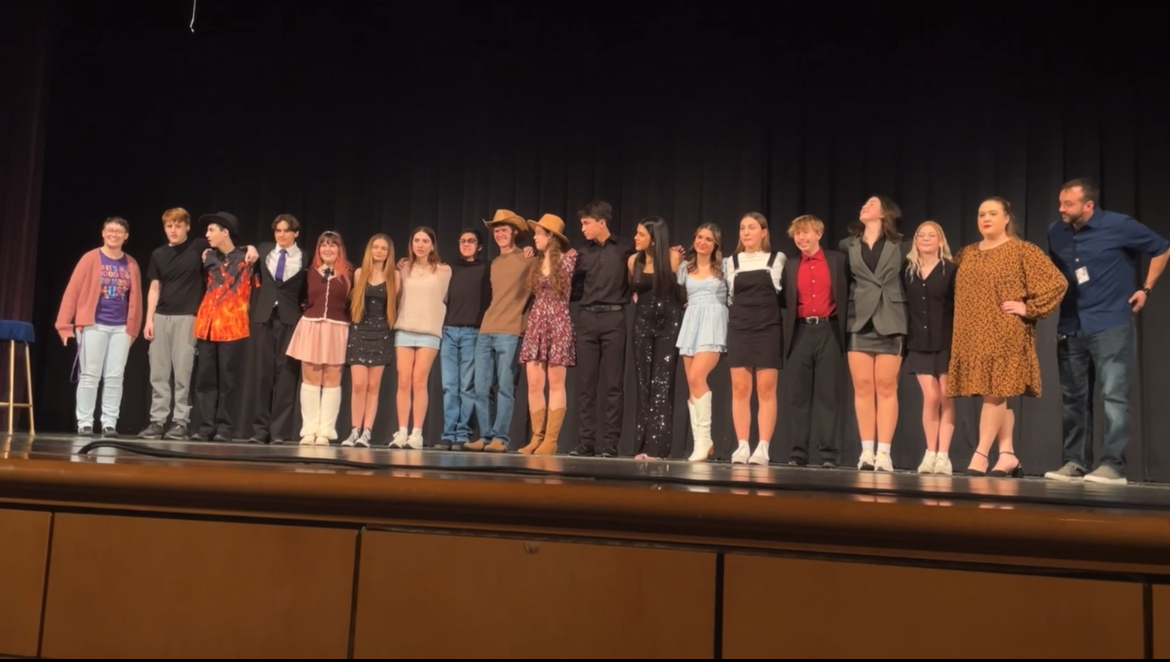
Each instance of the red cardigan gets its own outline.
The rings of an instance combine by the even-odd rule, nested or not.
[[[86,253],[77,263],[63,297],[55,325],[60,337],[64,340],[74,336],[75,329],[95,324],[96,309],[100,293],[101,271],[100,247]],[[141,275],[138,262],[125,252],[131,277],[130,289],[128,295],[128,305],[126,331],[133,342],[139,334],[143,321]]]

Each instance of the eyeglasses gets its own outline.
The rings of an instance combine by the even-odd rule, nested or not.
[[[478,240],[473,238],[460,238],[459,241],[460,244],[478,244]]]

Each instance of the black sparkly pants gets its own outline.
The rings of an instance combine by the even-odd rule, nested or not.
[[[634,453],[660,458],[670,457],[673,444],[673,417],[676,377],[679,356],[676,345],[680,324],[679,315],[637,315],[635,319],[633,344],[636,385],[636,420]]]

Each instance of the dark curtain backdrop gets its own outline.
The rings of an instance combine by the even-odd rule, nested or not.
[[[37,248],[41,197],[43,154],[49,81],[49,61],[52,45],[54,0],[41,3],[5,3],[0,6],[0,227],[3,231],[0,252],[0,319],[33,322]],[[14,379],[17,401],[27,401],[24,367],[18,367]],[[5,342],[0,363],[0,383],[7,384],[9,368],[7,343]],[[24,419],[28,415],[21,410],[17,415]],[[43,342],[46,336],[38,334],[38,341]]]
[[[351,9],[344,19],[320,9],[294,11],[259,2],[248,9],[211,5],[192,35],[186,29],[189,7],[99,20],[92,9],[71,5],[70,35],[85,37],[62,48],[54,79],[36,290],[38,330],[46,337],[72,266],[83,251],[98,245],[102,217],[118,213],[132,222],[128,250],[145,269],[151,250],[165,241],[159,214],[175,205],[197,215],[222,209],[238,215],[250,242],[271,241],[270,223],[277,213],[292,212],[302,221],[301,245],[311,247],[321,231],[338,229],[355,261],[371,233],[388,232],[401,256],[411,226],[434,226],[443,256],[454,257],[459,232],[506,206],[533,220],[546,211],[565,217],[574,243],[582,241],[575,210],[595,197],[614,204],[614,231],[630,236],[639,218],[659,214],[670,221],[673,242],[688,244],[696,224],[713,221],[723,228],[725,250],[733,250],[742,213],[760,210],[770,219],[774,246],[793,250],[784,228],[797,214],[814,213],[827,222],[825,245],[835,245],[870,194],[889,194],[902,206],[906,235],[927,217],[941,222],[953,251],[978,239],[975,210],[987,195],[1010,199],[1028,239],[1046,248],[1046,226],[1055,219],[1059,184],[1075,175],[1099,178],[1102,206],[1131,214],[1170,236],[1170,134],[1166,126],[1165,60],[1141,57],[1144,36],[1136,19],[1097,33],[1098,48],[1074,48],[1056,25],[1020,23],[973,47],[972,16],[882,17],[875,12],[826,17],[810,27],[787,25],[773,8],[768,16],[676,9],[661,16],[553,16],[493,3],[473,17],[446,3],[415,19],[397,21],[381,8]],[[1170,480],[1170,410],[1164,406],[1170,356],[1163,339],[1170,319],[1170,297],[1163,282],[1139,318],[1140,369],[1134,386],[1130,476],[1137,480]],[[1055,318],[1041,322],[1037,341],[1044,381],[1043,398],[1015,399],[1017,452],[1032,474],[1060,466],[1060,398],[1055,356]],[[72,348],[41,344],[40,417],[46,429],[73,430]],[[915,469],[923,451],[920,393],[913,376],[903,377],[894,459],[897,468]],[[146,424],[150,393],[146,341],[137,341],[129,357],[120,431],[134,434]],[[734,448],[727,367],[723,362],[711,376],[717,456],[726,460]],[[977,438],[978,400],[959,402],[952,456],[957,471],[965,467]],[[684,457],[691,446],[684,377],[679,370],[673,456]],[[385,374],[375,438],[384,444],[395,426],[393,366]],[[773,462],[788,459],[788,383],[783,374]],[[859,446],[850,393],[843,408],[844,463],[856,463]],[[856,44],[851,31],[897,29],[916,36],[891,45]],[[442,426],[438,361],[424,435],[433,444]],[[573,448],[577,424],[575,374],[571,369],[562,451]],[[624,448],[629,454],[635,417],[633,367],[627,367]],[[527,440],[526,386],[522,378],[512,428],[515,446]],[[240,420],[251,421],[253,402],[239,401]],[[348,432],[348,393],[337,425]],[[256,388],[249,370],[244,392]],[[1128,52],[1102,45],[1125,42]]]

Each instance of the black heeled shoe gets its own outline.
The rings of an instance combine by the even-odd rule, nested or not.
[[[965,471],[964,475],[968,476],[977,477],[982,477],[987,475],[987,471],[981,471],[973,469],[969,467]],[[976,450],[973,452],[977,455],[984,457],[984,459],[989,461],[988,457],[984,454]]]
[[[1010,477],[1019,478],[1024,476],[1022,465],[1017,458],[1017,465],[1009,471],[997,470],[992,470],[988,475],[992,477]],[[1011,455],[1015,458],[1015,454],[1011,452],[1001,452],[1001,455]]]

